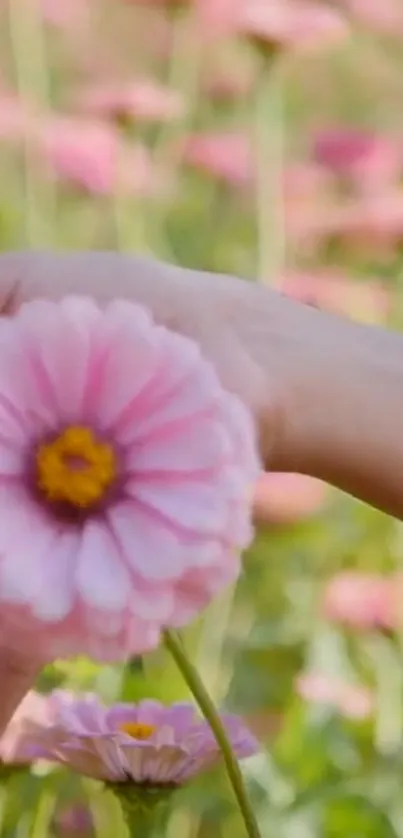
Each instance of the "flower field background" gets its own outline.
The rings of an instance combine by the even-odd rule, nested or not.
[[[400,0],[339,0],[310,4],[302,0],[196,0],[186,3],[125,0],[0,0],[0,250],[27,248],[137,250],[189,267],[235,274],[266,283],[305,302],[360,320],[400,327],[403,323],[403,6]],[[264,838],[403,838],[403,680],[400,601],[403,596],[403,525],[306,476],[269,474],[256,487],[257,538],[244,560],[244,572],[236,590],[218,599],[184,635],[191,655],[217,703],[242,716],[262,744],[262,752],[244,763],[244,774]],[[111,800],[98,794],[95,784],[40,763],[2,783],[0,790],[1,838],[98,835],[103,838],[125,834]],[[148,696],[167,702],[190,698],[180,676],[165,652],[159,651],[123,666],[99,666],[86,659],[57,662],[42,673],[37,687],[45,693],[55,686],[96,691],[106,701],[139,701]],[[241,838],[245,834],[223,771],[217,769],[178,793],[155,838]]]

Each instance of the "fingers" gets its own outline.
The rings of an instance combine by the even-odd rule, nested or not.
[[[133,299],[151,309],[155,318],[164,323],[178,317],[182,294],[175,293],[175,288],[186,287],[189,273],[182,269],[139,256],[105,252],[56,253],[23,251],[0,254],[0,306],[3,311],[12,311],[22,302],[36,298],[57,299],[72,294],[90,295],[102,305],[116,298]]]
[[[40,669],[40,664],[28,657],[17,654],[5,648],[0,650],[0,682],[1,686],[0,709],[0,734],[1,736],[18,706],[25,695],[32,687]]]

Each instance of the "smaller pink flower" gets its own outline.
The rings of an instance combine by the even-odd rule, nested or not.
[[[366,687],[354,685],[319,673],[312,672],[300,675],[296,680],[296,691],[303,700],[311,703],[331,706],[347,718],[358,721],[367,719],[372,714],[374,705],[372,693]]]
[[[354,629],[368,630],[374,628],[391,628],[396,624],[394,581],[390,578],[385,578],[376,574],[366,574],[355,571],[346,571],[338,574],[328,581],[323,594],[322,603],[323,613],[328,620],[345,625]]]
[[[253,178],[253,159],[252,150],[248,140],[244,134],[236,132],[228,132],[226,133],[208,133],[191,135],[186,141],[183,153],[184,162],[191,167],[219,181],[238,187],[243,187],[249,184]]]
[[[151,78],[140,78],[130,82],[97,84],[82,91],[77,103],[79,108],[88,115],[104,118],[126,118],[138,120],[144,122],[169,122],[181,119],[187,110],[182,96],[179,92],[162,85],[158,81]]]
[[[322,510],[326,500],[327,488],[323,482],[307,476],[297,474],[267,473],[262,476],[256,485],[254,504],[255,518],[259,523],[285,525],[292,524],[310,517]]]
[[[48,700],[55,719],[54,725],[37,733],[17,757],[21,759],[34,756],[62,763],[77,772],[104,781],[165,786],[180,786],[218,762],[220,758],[220,751],[208,724],[199,718],[193,705],[188,703],[178,703],[167,706],[153,700],[144,700],[138,704],[118,704],[111,707],[104,707],[95,695],[88,694],[81,699],[62,691],[55,691]],[[258,750],[258,743],[236,716],[225,714],[222,718],[236,756],[241,759],[255,754]]]

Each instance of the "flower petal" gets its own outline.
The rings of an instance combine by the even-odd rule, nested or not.
[[[68,616],[73,606],[75,592],[74,579],[79,539],[78,535],[74,530],[61,533],[51,553],[47,556],[42,568],[40,591],[32,599],[32,611],[35,616],[46,622],[59,621]]]
[[[119,554],[118,548],[107,527],[99,521],[89,520],[84,527],[78,553],[76,580],[77,588],[87,606],[114,611],[125,607],[130,593],[130,579]]]

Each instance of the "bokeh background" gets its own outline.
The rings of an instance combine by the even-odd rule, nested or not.
[[[305,302],[362,321],[400,327],[403,323],[403,3],[399,0],[197,0],[186,2],[118,0],[0,0],[0,249],[29,247],[137,250],[190,267],[232,273],[266,283]],[[245,775],[264,838],[403,838],[403,673],[399,607],[403,553],[403,525],[303,475],[269,474],[256,489],[257,536],[237,590],[228,593],[185,635],[192,655],[217,701],[244,716],[262,743],[262,754],[245,764]],[[2,837],[92,836],[94,811],[98,835],[119,837],[120,829],[109,803],[97,798],[88,809],[88,785],[62,771],[37,766],[0,786],[0,827]],[[96,690],[108,701],[153,696],[169,702],[187,696],[182,680],[165,654],[159,652],[127,666],[99,667],[87,660],[59,661],[42,674],[38,687],[45,692],[56,685]],[[244,833],[223,773],[216,772],[176,796],[160,838],[242,838]]]

